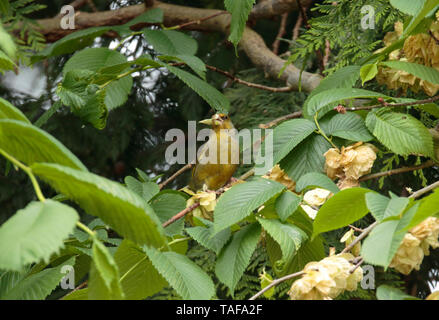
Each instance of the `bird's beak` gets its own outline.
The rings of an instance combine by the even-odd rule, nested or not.
[[[201,124],[203,124],[211,126],[215,125],[219,125],[222,123],[218,120],[208,119],[206,119],[198,122]]]

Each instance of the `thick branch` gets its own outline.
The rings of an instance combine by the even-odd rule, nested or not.
[[[220,32],[228,36],[230,24],[230,14],[224,14],[218,15],[222,10],[205,9],[175,5],[155,1],[152,8],[161,8],[164,13],[164,26],[171,26],[187,24],[186,29],[210,32]],[[260,35],[246,26],[240,45],[254,65],[262,69],[273,78],[277,78],[280,71],[285,62],[269,49]],[[125,7],[117,10],[104,11],[95,13],[78,12],[75,21],[75,30],[78,30],[95,26],[106,26],[119,25],[127,22],[149,9],[143,4]],[[60,17],[37,20],[40,26],[39,30],[46,38],[47,42],[53,42],[69,34],[73,31],[60,29]],[[258,4],[252,12],[251,17],[263,18],[270,17],[279,13],[279,6],[288,4],[281,13],[297,9],[297,5],[295,1],[272,0],[272,1],[263,2],[266,12],[263,14]],[[299,88],[300,70],[293,65],[289,65],[280,78],[295,91]],[[303,72],[301,80],[303,90],[309,92],[317,86],[322,79],[319,75]],[[188,24],[192,21],[200,21],[200,23]],[[208,16],[214,16],[212,19],[204,20]]]
[[[249,19],[265,19],[285,13],[293,11],[298,11],[298,5],[296,0],[272,0],[268,1],[264,1],[257,4],[253,9],[250,15]],[[310,5],[312,2],[312,0],[302,0],[301,2],[305,7]]]

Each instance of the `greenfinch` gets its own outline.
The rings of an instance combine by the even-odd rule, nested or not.
[[[192,171],[192,176],[189,186],[193,191],[204,190],[216,190],[222,187],[228,182],[235,172],[238,166],[239,158],[239,143],[236,137],[236,131],[228,115],[219,113],[212,116],[213,117],[199,122],[211,126],[212,131],[207,142],[200,147],[198,154],[196,163]],[[212,155],[207,164],[205,159],[209,157],[209,150],[215,150],[215,146],[217,151],[216,155]],[[228,159],[224,159],[226,154]],[[221,153],[223,156],[221,160]]]

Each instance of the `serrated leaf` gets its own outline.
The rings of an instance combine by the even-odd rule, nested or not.
[[[15,272],[7,272],[2,275],[0,271],[0,300],[44,300],[59,284],[62,279],[65,275],[65,273],[61,272],[63,266],[69,265],[71,266],[75,265],[75,258],[73,257],[63,263],[55,267],[45,269],[37,273],[31,275]]]
[[[63,297],[62,300],[88,300],[88,288],[85,288],[74,291],[73,291]]]
[[[207,102],[210,106],[219,112],[227,113],[230,108],[230,103],[224,95],[215,88],[206,82],[195,76],[185,71],[175,67],[165,64],[162,65],[175,75]]]
[[[373,139],[373,137],[368,130],[362,117],[355,113],[351,112],[347,112],[346,114],[339,113],[329,118],[322,119],[320,125],[325,134],[329,136],[334,136],[342,138],[347,140],[354,141],[361,141],[365,142],[369,141]]]
[[[193,56],[196,54],[198,47],[197,41],[191,37],[181,32],[173,30],[145,29],[144,34],[146,39],[154,48],[154,50],[165,55],[174,56],[182,55]]]
[[[268,219],[256,218],[266,232],[278,243],[281,249],[282,253],[282,261],[290,261],[294,256],[303,244],[305,242],[308,240],[307,234],[298,227],[294,225],[287,223],[283,223],[278,220],[274,219]]]
[[[101,68],[119,64],[126,62],[126,57],[119,52],[105,48],[87,48],[77,52],[64,64],[63,73],[64,77],[69,71],[76,70],[88,70],[96,73]],[[127,76],[117,80],[113,81],[106,86],[105,104],[109,110],[113,109],[120,106],[125,103],[132,87],[133,81],[131,76]],[[127,67],[124,71],[128,71]]]
[[[311,172],[323,172],[325,161],[324,153],[332,147],[327,140],[320,135],[316,134],[313,134],[305,139],[284,158],[279,164],[282,169],[286,172],[289,177],[295,181],[297,181],[304,175]]]
[[[153,265],[156,269],[167,281],[183,299],[200,300],[210,299],[215,293],[214,285],[210,277],[198,266],[187,257],[175,252],[161,252],[153,248],[145,247],[144,250],[150,259]]]
[[[433,84],[439,85],[439,71],[431,67],[419,64],[402,61],[387,61],[379,63],[393,69],[402,70],[415,76],[421,79],[429,82]]]
[[[224,246],[230,238],[231,232],[229,228],[225,229],[218,233],[214,235],[213,232],[213,223],[209,223],[207,227],[203,227],[199,226],[190,228],[186,228],[185,231],[195,240],[201,245],[206,248],[213,251],[218,255],[220,251]]]
[[[63,240],[67,239],[74,228],[79,217],[74,209],[66,205],[50,200],[43,202],[32,202],[25,208],[19,211],[3,224],[0,228],[0,269],[16,271],[22,270],[25,265],[42,261],[47,261],[52,254],[59,251],[64,245]]]
[[[285,188],[282,184],[271,180],[261,178],[257,180],[235,185],[220,197],[214,211],[214,228],[215,234],[229,227],[250,215],[252,211],[256,209]]]
[[[53,43],[42,51],[31,57],[31,62],[33,64],[49,57],[57,56],[74,52],[86,47],[92,44],[95,38],[100,36],[106,32],[110,30],[111,27],[99,26],[101,27],[93,27],[77,31],[70,34]]]
[[[131,241],[125,239],[119,247],[114,255],[114,259],[119,269],[120,279],[124,294],[126,299],[131,300],[135,300],[144,299],[160,291],[167,283],[155,269],[146,255],[141,248]]]
[[[17,159],[28,165],[38,162],[49,162],[58,163],[73,168],[87,171],[87,169],[74,154],[69,151],[68,149],[52,136],[44,131],[30,124],[18,120],[0,119],[0,148]]]
[[[0,98],[0,119],[7,119],[23,121],[24,122],[30,124],[30,122],[27,118],[21,111],[6,100],[2,98]]]
[[[370,192],[365,195],[366,203],[367,206],[373,216],[376,220],[380,222],[384,219],[385,211],[389,203],[390,199],[387,197],[374,192]]]
[[[152,182],[142,182],[130,176],[127,176],[124,180],[124,181],[127,186],[127,188],[136,193],[140,196],[147,202],[153,198],[156,194],[160,192],[159,186],[156,183]]]
[[[368,128],[382,144],[397,154],[401,155],[420,154],[434,158],[433,145],[433,140],[427,128],[417,119],[407,114],[389,112],[385,113],[379,112],[370,112],[366,119],[366,125]]]
[[[241,39],[248,17],[253,6],[256,0],[242,0],[238,1],[230,0],[225,0],[224,3],[226,10],[230,12],[232,16],[231,20],[229,40],[233,43],[236,47]]]
[[[311,172],[304,175],[298,180],[296,184],[296,188],[295,188],[297,192],[301,192],[305,190],[305,189],[319,187],[330,191],[335,194],[340,191],[336,184],[326,175],[318,172]]]
[[[274,128],[272,132],[268,134],[273,136],[273,143],[265,147],[265,141],[270,141],[270,139],[265,139],[261,148],[262,150],[266,150],[266,154],[273,153],[273,164],[275,164],[282,160],[283,158],[301,142],[314,132],[317,128],[313,122],[306,119],[295,119],[286,121]]]
[[[171,56],[168,55],[164,56],[159,56],[159,58],[163,61],[173,61],[171,60],[183,62],[189,67],[199,76],[204,80],[206,80],[206,66],[203,61],[199,58],[193,55],[183,55],[179,54],[181,55]]]
[[[215,268],[215,273],[219,280],[229,288],[233,294],[236,285],[242,276],[250,261],[251,256],[256,248],[261,232],[260,224],[254,223],[243,228],[234,234],[230,242],[222,249],[220,254],[218,257]]]
[[[365,261],[369,263],[387,268],[391,261],[404,237],[405,233],[407,232],[406,228],[409,224],[417,210],[419,206],[419,202],[405,212],[400,220],[389,220],[381,223],[375,227],[364,241],[361,250],[361,254]]]
[[[32,165],[32,171],[42,179],[47,182],[56,190],[77,203],[89,214],[99,217],[107,224],[122,236],[135,242],[140,245],[145,244],[161,247],[165,244],[164,231],[159,220],[151,207],[136,194],[120,184],[94,174],[80,171],[54,164],[48,164],[42,163]]]
[[[320,118],[332,109],[332,103],[336,103],[341,102],[348,100],[360,98],[389,98],[385,95],[377,92],[361,89],[351,88],[336,88],[321,92],[311,97],[305,106],[303,110],[303,114],[305,118],[312,119],[317,112]]]
[[[282,221],[284,221],[295,212],[299,205],[302,199],[298,196],[292,192],[288,190],[287,190],[281,194],[276,200],[275,205],[275,209],[277,214],[281,220]]]
[[[120,36],[123,37],[127,36],[133,32],[129,27],[139,24],[155,24],[163,22],[163,10],[160,8],[153,8],[148,10],[140,15],[134,18],[125,24],[118,26],[112,26],[111,29],[119,33]]]
[[[91,300],[120,300],[125,298],[120,281],[119,269],[114,259],[105,246],[98,240],[94,238],[92,249],[93,255],[92,266],[90,272],[90,278],[88,288],[88,298]]]
[[[166,190],[161,192],[152,199],[150,203],[160,221],[163,223],[171,218],[186,208],[186,200],[182,194],[177,191]],[[184,219],[180,219],[165,228],[166,235],[171,236],[181,234],[183,230],[184,226]]]
[[[365,195],[372,191],[368,189],[360,188],[348,188],[350,189],[345,189],[339,192],[327,200],[319,210],[314,221],[314,232],[313,237],[321,233],[341,228],[350,224],[360,219],[368,213],[369,211],[366,205]]]

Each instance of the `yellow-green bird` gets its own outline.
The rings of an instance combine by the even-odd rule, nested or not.
[[[209,137],[208,141],[200,147],[200,151],[198,152],[197,161],[192,171],[192,177],[189,186],[193,191],[204,190],[216,190],[222,187],[228,182],[235,172],[238,166],[239,160],[239,147],[235,132],[234,127],[228,115],[220,113],[212,116],[212,118],[199,122],[203,124],[210,125],[213,131]],[[212,154],[208,163],[205,159],[209,157],[209,149],[213,151],[216,146],[217,152]],[[223,153],[223,159],[220,158]],[[230,129],[228,130],[221,130],[223,129]]]

